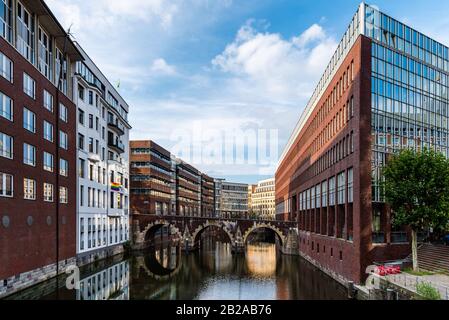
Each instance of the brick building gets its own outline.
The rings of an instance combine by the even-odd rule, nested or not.
[[[56,274],[56,264],[59,260],[60,272],[68,265],[75,263],[76,245],[76,107],[72,100],[73,87],[70,79],[74,63],[82,59],[81,54],[43,1],[27,1],[8,0],[0,2],[0,98],[0,296],[31,285]]]
[[[374,262],[403,258],[409,253],[409,236],[404,228],[394,229],[379,186],[381,179],[380,170],[385,163],[388,155],[402,148],[433,148],[449,157],[449,147],[446,106],[448,102],[449,64],[448,48],[362,2],[302,115],[281,157],[276,176],[276,213],[278,219],[299,221],[299,231],[300,252],[311,261],[340,278],[360,282],[365,278],[366,267]]]

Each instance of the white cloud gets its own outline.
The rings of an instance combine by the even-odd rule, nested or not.
[[[159,75],[172,75],[176,74],[176,70],[175,66],[169,65],[164,59],[160,58],[154,60],[151,67],[151,71],[156,74]]]
[[[233,42],[228,45],[222,53],[214,58],[212,62],[213,66],[226,73],[232,75],[232,82],[235,90],[242,92],[246,95],[250,92],[255,96],[263,93],[261,97],[270,101],[290,101],[294,103],[300,103],[299,99],[309,95],[329,60],[337,44],[333,37],[328,36],[322,27],[316,24],[313,25],[298,36],[288,40],[282,38],[280,34],[264,32],[260,32],[253,27],[254,22],[250,21],[240,28]]]

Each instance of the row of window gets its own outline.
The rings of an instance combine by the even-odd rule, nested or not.
[[[6,158],[13,159],[13,138],[10,136],[0,132],[0,156]],[[36,147],[27,143],[23,143],[23,163],[32,166],[36,166]],[[45,151],[43,153],[43,169],[47,171],[53,172],[54,166],[54,155]],[[63,176],[68,176],[68,161],[64,159],[60,158],[59,160],[60,174]]]
[[[14,197],[13,186],[13,175],[0,172],[0,197]],[[28,178],[24,178],[23,183],[24,189],[24,199],[29,200],[36,200],[36,180]],[[54,185],[49,183],[43,183],[43,202],[54,202]],[[61,186],[59,189],[59,200],[61,204],[68,204],[68,188]]]
[[[105,217],[101,218],[99,217],[97,218],[80,218],[80,250],[89,249],[107,245],[107,239],[108,233],[107,226],[107,222]],[[128,228],[127,223],[123,221],[118,219],[111,219],[109,222],[109,244],[112,244],[129,240],[128,239]],[[87,249],[85,243],[87,237]],[[86,219],[87,221],[87,233],[86,230]]]
[[[13,17],[12,0],[0,0],[0,36],[4,38],[12,44],[16,40],[15,46],[22,56],[26,58],[31,63],[36,66],[41,73],[51,81],[56,84],[63,93],[67,94],[67,62],[61,51],[56,47],[56,53],[53,52],[53,38],[38,24],[37,41],[35,39],[35,15],[29,11],[18,1],[15,12],[17,17]],[[14,39],[12,29],[14,25],[12,21],[16,21],[17,35],[16,39]],[[36,61],[36,42],[38,46],[37,55],[37,64]]]
[[[335,177],[333,177],[299,194],[299,210],[301,211],[330,206],[337,204],[353,203],[353,169],[351,168],[346,171],[340,173]],[[295,204],[293,204],[293,209],[295,209]]]
[[[311,252],[316,251],[317,254],[320,254],[320,244],[318,243],[317,242],[315,247],[315,241],[310,242],[310,240],[307,240],[307,245],[310,246],[311,246]],[[306,245],[306,238],[304,237],[300,237],[300,244]],[[340,249],[339,254],[339,260],[342,261],[343,261],[343,253]],[[330,249],[330,256],[331,258],[334,257],[334,251],[332,247]],[[325,254],[326,252],[326,247],[327,246],[323,245],[323,249],[322,253]]]
[[[312,141],[311,146],[302,154],[297,162],[301,162],[308,157],[320,149],[324,144],[332,139],[338,132],[354,115],[354,98],[352,95],[335,115],[330,119],[326,121],[334,107],[336,107],[343,97],[345,92],[350,88],[355,76],[354,61],[352,61],[346,66],[340,67],[344,70],[343,75],[335,84],[329,94],[318,109],[309,126],[304,129],[304,133],[301,138],[294,147],[295,152],[291,152],[288,159],[284,162],[283,166],[287,166],[300,151],[300,146],[305,146],[308,141]],[[327,122],[326,127],[317,135],[318,130],[324,122]],[[313,141],[311,137],[315,137]]]
[[[376,9],[366,5],[366,35],[387,45],[395,48],[427,63],[449,72],[449,48],[430,38],[391,18],[380,12]]]
[[[354,133],[352,130],[351,133],[346,135],[344,138],[337,142],[323,154],[313,163],[308,169],[313,175],[317,175],[323,172],[348,156],[354,153]]]

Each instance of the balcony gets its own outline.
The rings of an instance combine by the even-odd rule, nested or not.
[[[113,139],[109,138],[108,141],[108,147],[109,147],[118,153],[121,154],[125,152],[125,148],[124,144],[119,141],[117,140],[119,139]]]
[[[108,128],[109,128],[116,132],[119,136],[123,136],[125,133],[125,127],[116,119],[114,120],[113,118],[109,117],[108,118]]]

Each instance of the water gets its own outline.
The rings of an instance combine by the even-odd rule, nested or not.
[[[90,300],[113,299],[174,299],[217,299],[221,300],[238,299],[296,300],[311,299],[346,299],[346,292],[343,287],[301,258],[296,256],[285,256],[276,251],[276,244],[266,243],[248,244],[245,254],[232,254],[229,244],[212,241],[203,241],[199,251],[187,254],[181,253],[180,247],[163,247],[126,258],[119,256],[107,261],[102,261],[95,265],[91,265],[81,270],[81,286],[79,290],[69,290],[65,288],[65,279],[53,279],[10,297],[12,299],[81,299]]]

